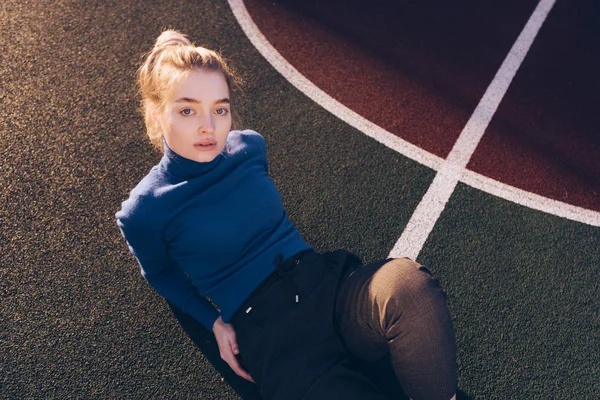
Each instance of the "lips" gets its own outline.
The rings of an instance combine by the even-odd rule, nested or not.
[[[215,141],[217,140],[203,140],[198,142],[197,142],[193,145],[210,145],[218,143]]]
[[[212,140],[204,140],[194,144],[194,147],[198,150],[211,150],[215,148],[217,143],[216,141]]]

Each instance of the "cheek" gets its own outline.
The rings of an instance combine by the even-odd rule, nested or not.
[[[188,130],[194,125],[193,122],[193,118],[174,118],[169,121],[169,127],[171,131],[175,133],[179,132],[183,132]]]
[[[218,121],[218,126],[222,128],[223,129],[229,129],[229,128],[232,124],[232,120],[231,115],[230,113],[227,117],[221,118]]]

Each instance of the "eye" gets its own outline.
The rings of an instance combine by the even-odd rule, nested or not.
[[[228,109],[224,108],[220,108],[216,110],[217,115],[221,115],[222,116],[226,115],[229,111]]]
[[[193,114],[193,110],[188,108],[186,108],[182,110],[181,109],[180,114],[181,114],[185,116],[189,116]]]

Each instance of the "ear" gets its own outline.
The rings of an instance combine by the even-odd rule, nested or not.
[[[160,128],[162,123],[162,117],[163,119],[162,113],[159,107],[153,104],[150,108],[150,113],[153,123],[155,127]]]

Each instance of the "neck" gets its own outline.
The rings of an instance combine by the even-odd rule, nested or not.
[[[164,154],[160,164],[169,174],[183,178],[192,178],[207,172],[214,168],[222,158],[221,153],[210,162],[198,162],[184,157],[178,154],[169,147],[163,137],[163,146]]]

